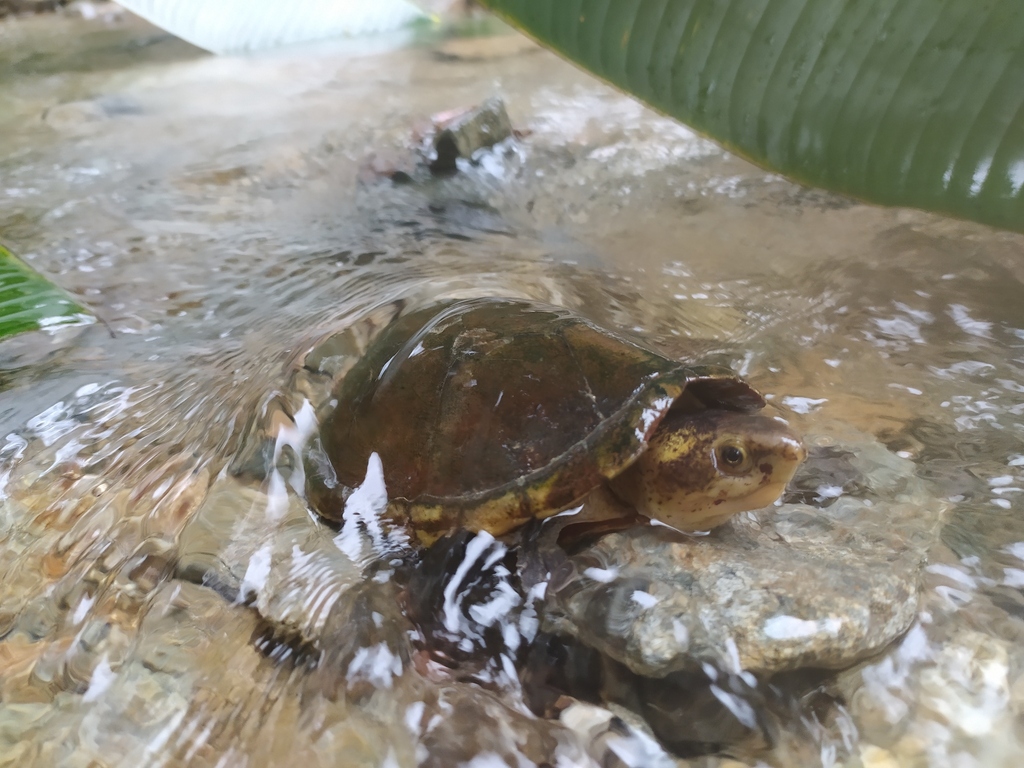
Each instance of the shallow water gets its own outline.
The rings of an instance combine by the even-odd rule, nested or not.
[[[746,164],[536,49],[490,58],[439,56],[430,45],[325,46],[251,59],[214,59],[129,17],[90,21],[54,18],[0,22],[0,239],[97,313],[99,324],[0,346],[0,764],[5,765],[498,765],[672,765],[1017,766],[1022,760],[1024,573],[1024,379],[1023,238],[913,211],[882,210],[800,187]],[[369,578],[361,551],[339,549],[332,531],[316,525],[276,464],[248,487],[230,487],[228,467],[249,457],[260,425],[286,404],[295,358],[328,332],[362,325],[400,300],[416,307],[441,297],[509,294],[557,303],[678,357],[699,356],[732,364],[820,445],[845,428],[873,437],[913,465],[929,494],[917,519],[878,527],[928,553],[917,622],[892,649],[822,683],[832,703],[816,724],[808,697],[771,748],[677,759],[646,735],[602,732],[608,706],[544,721],[529,714],[515,670],[495,655],[469,682],[404,649],[384,627],[404,627],[386,578]],[[414,133],[429,115],[498,94],[524,136],[449,178],[394,185],[373,166],[409,162]],[[239,584],[193,583],[188,569],[219,574],[216,560],[243,565]],[[842,488],[803,498],[827,514]],[[533,619],[526,603],[515,619],[525,636]],[[282,642],[276,625],[295,629],[296,642]],[[327,640],[326,663],[307,648]]]

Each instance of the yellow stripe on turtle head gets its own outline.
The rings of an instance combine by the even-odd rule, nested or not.
[[[613,490],[624,500],[634,505],[640,513],[681,530],[707,530],[723,523],[736,513],[768,506],[779,498],[806,454],[800,439],[782,422],[764,415],[710,409],[699,413],[672,412],[654,434],[646,452],[628,469],[611,483]]]

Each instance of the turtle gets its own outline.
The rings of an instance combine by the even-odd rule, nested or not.
[[[534,519],[544,519],[574,507],[600,486],[643,516],[684,531],[710,530],[739,512],[766,507],[778,499],[806,454],[800,438],[783,420],[760,413],[765,398],[727,367],[675,361],[603,328],[562,307],[509,298],[478,298],[449,302],[406,313],[387,326],[333,388],[329,411],[319,423],[319,468],[307,472],[307,498],[321,518],[341,524],[347,501],[377,467],[387,492],[386,517],[405,524],[424,546],[459,528],[501,536]]]

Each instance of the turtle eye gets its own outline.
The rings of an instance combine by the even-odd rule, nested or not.
[[[736,470],[741,468],[745,463],[747,459],[747,452],[741,447],[733,443],[728,443],[717,448],[717,457],[719,465],[722,469],[731,470]]]

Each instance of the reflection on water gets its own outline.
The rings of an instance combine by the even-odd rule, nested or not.
[[[244,765],[1017,766],[1021,759],[1024,495],[1021,238],[910,212],[881,211],[796,187],[748,166],[537,51],[472,63],[415,49],[356,56],[332,49],[249,60],[211,59],[136,22],[4,21],[0,89],[0,237],[98,313],[104,324],[0,348],[0,765]],[[298,492],[316,388],[296,371],[319,339],[349,328],[351,345],[331,352],[340,371],[396,308],[473,295],[511,295],[561,304],[672,355],[728,363],[753,382],[810,439],[812,456],[782,508],[741,519],[734,535],[678,543],[666,531],[614,533],[561,550],[546,527],[526,530],[523,544],[461,534],[426,552],[317,522]],[[375,175],[371,158],[405,158],[413,128],[427,114],[479,101],[499,90],[526,138],[451,179],[396,185]],[[767,582],[788,584],[765,641],[744,637],[722,606],[756,604]],[[677,669],[651,649],[706,642],[709,660]],[[907,615],[914,624],[887,652],[874,653],[882,618],[896,626]],[[652,578],[653,563],[686,556],[709,565]],[[720,577],[714,547],[754,542]],[[866,593],[888,596],[858,614]],[[803,581],[828,599],[796,594]],[[842,573],[848,593],[827,584]]]

